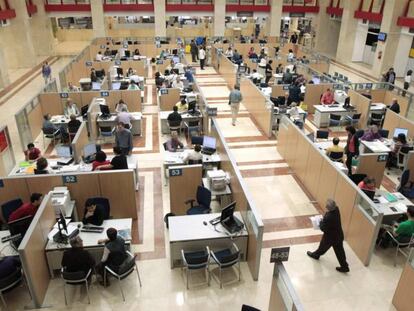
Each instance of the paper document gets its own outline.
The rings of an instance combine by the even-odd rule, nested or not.
[[[406,213],[407,211],[407,206],[405,204],[401,203],[397,203],[393,206],[400,212]]]
[[[320,223],[323,218],[323,216],[321,215],[314,215],[316,216],[309,217],[312,223],[314,229],[317,230],[320,228]]]
[[[388,202],[386,198],[382,196],[378,197],[378,199],[379,203],[383,204],[387,204]]]

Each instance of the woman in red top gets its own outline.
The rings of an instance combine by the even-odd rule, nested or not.
[[[351,176],[352,174],[352,159],[353,157],[357,157],[359,154],[359,140],[357,136],[356,135],[356,131],[354,127],[352,126],[347,126],[346,129],[348,136],[347,143],[345,147],[345,152],[347,156],[346,163],[346,165],[348,169],[348,175]]]
[[[375,179],[373,178],[365,177],[364,180],[359,183],[358,186],[360,189],[368,191],[374,191],[376,190],[375,183]]]
[[[37,149],[33,143],[29,143],[27,146],[27,150],[25,151],[24,152],[26,161],[35,161],[41,157],[41,152],[38,148]]]
[[[93,161],[92,166],[92,170],[95,171],[97,167],[104,165],[110,164],[110,161],[106,160],[106,156],[105,152],[102,151],[98,151],[96,154],[95,161]]]

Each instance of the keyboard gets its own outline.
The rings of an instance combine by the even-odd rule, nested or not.
[[[19,234],[11,235],[6,236],[1,238],[1,242],[3,243],[7,242],[11,240],[14,240],[21,237],[21,236],[20,232]]]
[[[221,219],[221,216],[217,217],[209,221],[211,225],[215,225],[219,223]]]
[[[93,227],[85,226],[81,228],[81,232],[99,233],[101,233],[105,230],[104,229],[103,227]]]
[[[202,154],[211,155],[215,153],[216,151],[215,149],[205,148],[203,148],[201,152]]]

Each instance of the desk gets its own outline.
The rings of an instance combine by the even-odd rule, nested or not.
[[[376,191],[375,199],[381,202],[376,203],[377,209],[384,214],[384,219],[386,223],[390,223],[394,220],[398,219],[401,216],[407,212],[407,205],[414,205],[410,200],[400,193],[398,192],[390,193],[393,195],[399,200],[394,202],[389,202],[384,196],[390,192],[379,189]],[[396,211],[391,210],[392,206]]]
[[[325,141],[317,142],[314,143],[318,148],[325,151],[328,148],[333,146],[332,140],[330,139],[329,141]],[[346,145],[346,141],[340,141],[339,146],[344,148]]]
[[[68,124],[70,120],[70,118],[69,118],[64,115],[54,115],[51,117],[51,121],[54,125],[67,127]],[[77,119],[78,120],[82,122],[83,120],[82,116],[78,116]]]
[[[1,255],[6,257],[13,256],[19,256],[19,253],[11,243],[10,241],[4,243],[0,241],[0,253]],[[1,231],[0,232],[0,239],[2,238],[10,235],[10,231],[8,230],[3,230]]]
[[[159,114],[161,125],[161,133],[164,134],[170,134],[170,132],[167,118],[169,114],[173,112],[174,111],[160,111]],[[201,122],[202,117],[201,113],[198,115],[192,115],[187,112],[183,112],[185,113],[181,113],[182,121],[182,128],[185,128],[184,123],[185,122],[195,121],[199,121]]]
[[[281,81],[283,77],[283,74],[273,74],[274,80],[274,85],[278,85],[278,81]]]
[[[97,244],[97,240],[107,238],[106,234],[106,230],[111,227],[115,228],[118,230],[132,230],[132,218],[126,218],[124,219],[111,219],[103,221],[102,227],[104,227],[104,231],[100,233],[80,232],[79,235],[83,241],[84,249],[88,250],[95,259],[96,263],[99,263],[102,256],[103,252],[104,245]],[[53,277],[53,270],[61,269],[61,262],[63,255],[64,250],[71,248],[70,244],[58,244],[53,241],[53,234],[57,231],[52,230],[49,234],[49,240],[45,248],[50,274]],[[73,222],[68,225],[71,226],[76,226],[83,224],[80,222]],[[130,241],[132,240],[127,240],[127,245],[129,250]]]
[[[286,113],[279,113],[279,111],[278,107],[273,107],[273,114],[272,129],[278,129],[278,124],[280,123],[280,119],[285,115],[289,115],[290,109],[288,109],[287,108]],[[307,112],[302,109],[303,108],[297,107],[298,109],[299,115],[303,123],[304,125]]]
[[[361,145],[363,148],[363,150],[366,154],[366,152],[379,153],[386,153],[391,152],[391,149],[386,145],[388,145],[388,141],[384,140],[385,141],[374,140],[376,141],[370,141],[360,140]]]
[[[170,260],[171,268],[182,266],[181,251],[183,249],[187,251],[196,250],[201,250],[207,246],[214,251],[230,247],[232,242],[221,224],[216,224],[216,231],[209,221],[220,216],[220,213],[212,213],[212,214],[177,216],[169,217]],[[241,260],[246,260],[248,235],[247,231],[244,228],[240,233],[236,233],[237,237],[234,242],[239,248],[241,255]],[[244,223],[240,213],[235,211],[234,216]],[[202,224],[205,221],[207,225]]]
[[[131,121],[132,128],[131,131],[133,135],[141,135],[142,113],[140,112],[130,112],[133,118]],[[99,115],[97,119],[98,126],[101,127],[115,127],[117,124],[117,120],[116,122],[117,115],[111,115],[110,118],[106,119],[102,119],[100,115]]]
[[[232,193],[230,188],[229,185],[226,185],[225,189],[221,190],[217,190],[211,189],[210,184],[210,183],[207,178],[202,178],[203,184],[204,187],[211,191],[212,196],[215,196],[218,201],[219,201],[221,209],[222,208],[223,208],[230,204],[232,201],[232,197],[231,195]]]

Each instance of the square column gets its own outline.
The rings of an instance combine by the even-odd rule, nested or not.
[[[165,37],[167,36],[166,25],[166,5],[165,0],[154,0],[154,7],[155,27],[155,36],[158,37]]]
[[[105,22],[103,6],[103,0],[92,0],[90,1],[91,5],[91,10],[93,29],[94,38],[99,37],[97,38],[106,37],[105,26]]]
[[[51,21],[50,17],[48,17],[45,11],[44,4],[44,0],[33,0],[33,2],[37,7],[37,12],[32,17],[30,21],[33,41],[35,51],[37,55],[44,56],[50,56],[52,53],[54,40],[53,35]]]
[[[279,37],[280,35],[280,29],[282,17],[283,1],[284,0],[271,0],[270,3],[270,13],[268,19],[268,31],[267,35],[270,37]]]
[[[214,36],[224,36],[225,32],[225,24],[226,4],[226,0],[215,0],[214,3],[214,22],[213,20],[214,26]]]
[[[0,48],[0,89],[5,88],[10,82],[8,72],[8,67],[7,62],[4,55],[3,48]]]

